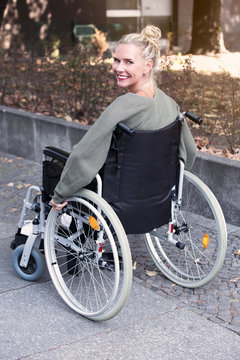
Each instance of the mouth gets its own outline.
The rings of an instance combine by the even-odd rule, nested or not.
[[[127,80],[129,77],[130,76],[119,74],[117,73],[116,75],[118,80],[121,81]]]

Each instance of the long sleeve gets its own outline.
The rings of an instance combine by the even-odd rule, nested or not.
[[[108,106],[93,126],[88,131],[81,141],[75,145],[65,165],[60,181],[55,189],[54,198],[53,198],[56,203],[60,203],[77,192],[82,188],[90,183],[102,167],[106,159],[111,141],[112,133],[116,125],[121,121],[126,121],[131,127],[131,119],[136,118],[140,121],[146,107],[146,103],[138,100],[142,99],[137,99],[138,102],[137,107],[131,105],[132,99],[126,94],[115,100],[112,104]]]
[[[196,146],[194,140],[187,123],[185,119],[182,126],[179,148],[179,158],[183,160],[185,164],[185,169],[189,171],[192,167],[194,163],[196,156],[197,151]]]

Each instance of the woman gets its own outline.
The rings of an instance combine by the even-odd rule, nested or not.
[[[60,181],[56,187],[54,196],[51,202],[52,207],[56,210],[61,210],[67,203],[65,200],[70,196],[77,193],[80,189],[88,185],[103,166],[107,156],[111,141],[113,130],[119,122],[124,122],[131,128],[138,130],[157,130],[166,126],[173,122],[179,114],[179,110],[176,102],[156,87],[156,76],[159,70],[160,55],[159,40],[161,36],[161,32],[157,27],[149,25],[144,28],[140,34],[134,33],[123,36],[117,44],[112,68],[116,76],[118,87],[127,88],[128,92],[124,95],[119,97],[108,106],[96,122],[89,130],[82,140],[74,146],[71,154],[64,168]],[[194,162],[196,154],[196,149],[194,141],[186,122],[182,125],[179,153],[179,157],[184,161],[186,169],[190,169]]]

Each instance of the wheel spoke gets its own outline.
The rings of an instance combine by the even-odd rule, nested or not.
[[[63,299],[72,309],[87,317],[96,320],[105,320],[119,312],[126,300],[130,290],[132,273],[131,264],[131,255],[126,235],[117,216],[106,202],[96,194],[86,190],[82,190],[83,197],[69,199],[66,210],[57,215],[53,212],[50,213],[47,221],[45,238],[46,258],[50,274],[56,288]],[[65,219],[61,217],[65,214]]]
[[[181,208],[175,207],[175,217],[176,221],[174,227],[175,231],[174,238],[185,245],[184,249],[178,248],[167,240],[167,234],[164,227],[155,230],[154,235],[146,234],[146,245],[155,263],[165,276],[179,285],[193,288],[207,284],[220,271],[225,255],[227,238],[225,221],[220,207],[215,197],[202,181],[192,174],[186,172],[184,180],[183,196]],[[205,248],[203,247],[202,240],[205,233],[209,234],[209,245]]]

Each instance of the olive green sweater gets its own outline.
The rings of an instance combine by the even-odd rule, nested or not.
[[[119,97],[108,106],[93,126],[88,131],[81,141],[74,146],[65,166],[59,184],[55,187],[54,202],[59,203],[76,193],[85,186],[89,184],[102,167],[106,159],[110,145],[113,131],[116,125],[120,122],[124,122],[130,127],[137,130],[157,130],[166,126],[173,122],[179,114],[179,110],[177,104],[169,97],[158,88],[154,98],[149,98],[132,93],[128,93]],[[179,151],[179,157],[184,161],[186,169],[190,169],[194,162],[196,154],[196,147],[186,121],[184,121],[181,132],[180,146]]]

